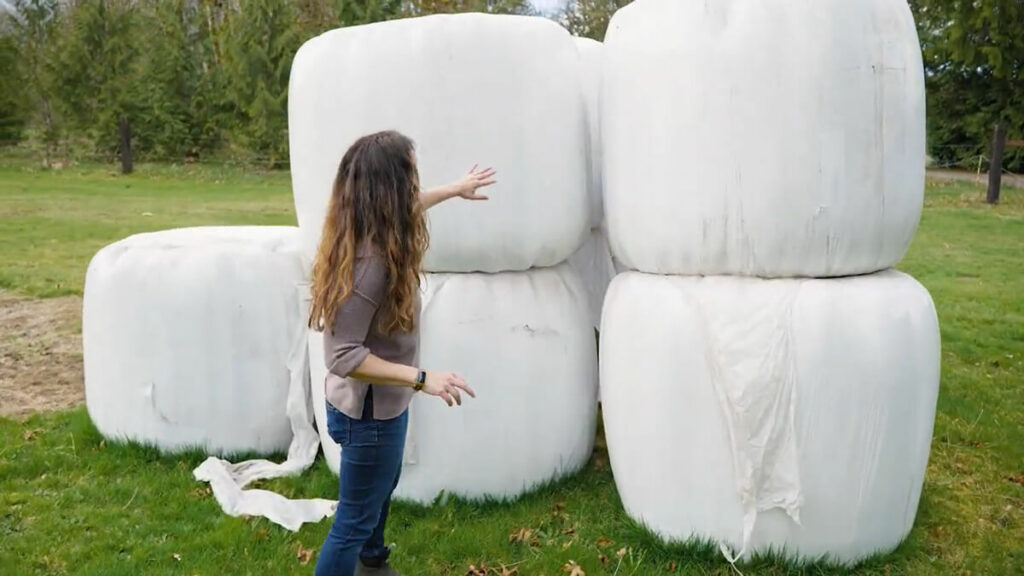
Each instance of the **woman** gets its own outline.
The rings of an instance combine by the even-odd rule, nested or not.
[[[476,396],[463,379],[454,373],[426,371],[417,368],[420,268],[428,242],[424,210],[453,197],[486,201],[476,190],[494,183],[494,170],[477,171],[475,166],[460,182],[420,193],[413,141],[395,131],[366,135],[355,142],[343,156],[334,185],[313,272],[310,326],[323,332],[328,373],[325,384],[329,435],[342,447],[339,481],[339,502],[334,521],[321,550],[316,567],[316,576],[397,575],[387,564],[389,553],[383,535],[392,493],[399,479],[408,419],[407,407],[415,390],[439,397],[450,406],[462,403],[462,393]]]

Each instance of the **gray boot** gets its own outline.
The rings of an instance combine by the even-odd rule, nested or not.
[[[386,560],[382,561],[381,566],[370,566],[366,564],[365,565],[361,559],[357,563],[355,574],[357,576],[402,576],[390,566]]]

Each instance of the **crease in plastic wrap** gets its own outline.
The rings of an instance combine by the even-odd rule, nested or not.
[[[393,128],[414,139],[422,189],[456,181],[476,163],[498,169],[498,182],[487,190],[488,202],[446,202],[428,212],[431,240],[423,265],[427,272],[497,272],[560,264],[580,246],[588,229],[589,213],[586,115],[581,94],[579,55],[571,35],[557,24],[544,18],[503,15],[461,14],[420,17],[338,29],[311,39],[300,48],[292,64],[289,92],[289,126],[291,169],[296,210],[307,253],[314,253],[340,157],[360,135]]]
[[[306,522],[316,522],[333,515],[337,505],[337,500],[319,499],[289,499],[272,491],[245,488],[257,480],[301,475],[313,464],[320,447],[320,438],[315,428],[310,384],[305,311],[308,307],[309,289],[308,284],[299,284],[298,289],[299,313],[296,319],[299,324],[288,359],[289,385],[286,411],[291,425],[293,436],[285,461],[280,463],[259,459],[233,463],[221,458],[210,457],[192,472],[196,480],[209,483],[216,500],[226,514],[233,516],[261,516],[291,531],[296,531]]]
[[[425,274],[422,305],[420,365],[427,369],[451,370],[463,376],[477,393],[477,398],[466,400],[460,410],[452,410],[436,398],[420,394],[414,396],[402,476],[394,495],[399,498],[430,504],[443,492],[469,498],[514,498],[541,483],[575,471],[585,464],[592,451],[597,415],[596,380],[596,351],[583,286],[567,264],[552,268],[494,274]],[[317,422],[324,422],[322,342],[315,333],[309,340]],[[329,467],[337,474],[340,450],[320,424],[321,439]]]
[[[197,447],[210,454],[271,453],[285,450],[293,437],[286,409],[289,385],[288,360],[297,332],[294,288],[305,277],[295,227],[241,227],[182,228],[132,236],[103,248],[93,258],[87,271],[83,304],[83,341],[86,402],[90,417],[105,437],[148,443],[168,452]]]
[[[602,308],[606,291],[612,279],[617,273],[608,247],[607,238],[603,228],[593,228],[581,247],[571,255],[567,262],[570,267],[577,275],[583,286],[592,325],[595,329],[599,329]]]
[[[752,552],[775,551],[804,558],[825,557],[844,564],[896,547],[911,530],[919,501],[931,441],[939,383],[939,332],[934,307],[926,290],[910,276],[891,270],[870,275],[836,279],[764,279],[733,277],[673,277],[630,272],[617,276],[608,291],[602,323],[601,387],[606,436],[616,484],[628,514],[667,539],[684,541],[694,537],[713,538],[732,561]]]
[[[603,60],[603,45],[595,40],[583,37],[574,38],[579,55],[581,76],[581,87],[586,117],[586,123],[588,138],[588,164],[589,169],[588,188],[590,201],[589,206],[589,224],[592,230],[603,225],[603,200],[600,103]]]
[[[614,13],[604,41],[604,71],[601,98],[604,205],[613,256],[627,268],[658,274],[835,277],[879,271],[898,263],[909,245],[921,213],[924,185],[925,137],[924,71],[912,13],[904,0],[717,0],[638,0]]]

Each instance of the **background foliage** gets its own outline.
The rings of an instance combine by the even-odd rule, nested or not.
[[[79,159],[114,160],[119,149],[118,120],[126,117],[133,131],[133,150],[141,160],[183,161],[228,159],[274,167],[287,163],[287,93],[291,59],[303,41],[329,29],[402,17],[472,11],[495,13],[534,14],[529,0],[9,0],[0,21],[0,144],[27,149],[47,164]],[[1024,139],[1024,0],[909,0],[918,24],[926,68],[930,151],[937,164],[976,167],[980,156],[984,168],[994,123],[1005,122],[1009,139]],[[613,12],[631,0],[570,0],[553,17],[575,34],[602,40]],[[1024,172],[1024,148],[1008,148],[1004,167]]]

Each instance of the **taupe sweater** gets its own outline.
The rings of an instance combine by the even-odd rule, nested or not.
[[[420,299],[417,292],[415,330],[410,333],[398,333],[388,336],[380,331],[380,314],[387,295],[388,271],[383,257],[372,247],[360,245],[353,271],[353,293],[339,306],[333,326],[333,332],[329,329],[324,332],[324,347],[325,361],[328,371],[325,382],[326,399],[333,406],[351,418],[360,419],[369,384],[349,377],[370,353],[390,362],[413,366],[418,364]],[[373,419],[384,420],[399,416],[407,409],[413,393],[412,387],[373,385]]]

